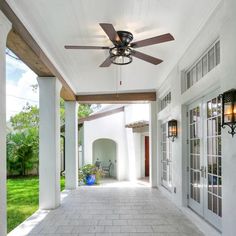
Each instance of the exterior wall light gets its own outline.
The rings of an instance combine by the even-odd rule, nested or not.
[[[225,128],[225,126],[229,126],[231,130],[227,132],[232,135],[232,138],[236,132],[236,89],[233,89],[225,92],[221,95],[222,99],[222,128]]]
[[[170,138],[173,143],[176,137],[177,139],[177,120],[173,120],[175,119],[168,121],[168,138]]]

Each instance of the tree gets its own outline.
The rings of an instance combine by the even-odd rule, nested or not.
[[[28,175],[28,171],[29,171],[35,168],[38,168],[38,148],[39,144],[38,140],[38,129],[37,129],[33,127],[28,129],[22,130],[18,132],[13,132],[8,134],[7,139],[7,152],[8,156],[7,160],[8,164],[8,169],[9,173],[14,174],[18,174],[22,176]]]
[[[27,103],[21,112],[15,115],[10,118],[11,131],[7,134],[7,159],[8,173],[12,175],[27,175],[29,171],[35,168],[39,169],[38,168],[38,160],[39,152],[38,154],[39,146],[39,110],[36,106],[32,106]],[[89,115],[93,111],[92,105],[84,104],[79,106],[78,114],[81,118]],[[64,100],[61,99],[60,104],[61,124],[64,124],[65,116]],[[95,104],[93,107],[98,108]]]
[[[14,131],[20,131],[31,128],[35,128],[38,129],[39,123],[39,108],[38,110],[37,106],[32,106],[28,104],[26,104],[26,105],[21,112],[11,117],[10,120],[11,125]]]
[[[7,155],[8,173],[15,175],[27,175],[28,171],[29,171],[35,168],[38,169],[39,130],[38,128],[39,124],[39,111],[37,107],[26,104],[26,105],[21,112],[10,118],[10,122],[12,130],[7,136]]]

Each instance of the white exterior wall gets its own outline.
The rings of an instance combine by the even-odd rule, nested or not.
[[[122,180],[127,179],[133,181],[145,176],[145,169],[144,160],[145,162],[144,137],[145,135],[149,136],[148,132],[143,134],[139,133],[133,133],[133,130],[130,128],[125,128],[125,125],[131,123],[142,120],[149,121],[149,104],[134,104],[125,106],[124,112],[121,112],[104,117],[93,120],[84,122],[84,147],[83,151],[84,159],[84,164],[93,163],[93,142],[98,139],[105,138],[110,139],[116,142],[117,146],[117,179]]]
[[[127,173],[128,164],[126,139],[125,132],[124,112],[120,112],[115,114],[114,114],[93,120],[84,122],[84,151],[83,149],[84,157],[84,164],[91,164],[93,160],[93,152],[92,154],[93,146],[93,142],[98,139],[105,138],[110,139],[116,142],[117,154],[117,180],[124,180],[128,178]]]
[[[222,1],[213,13],[196,38],[191,44],[188,49],[170,73],[161,87],[158,91],[160,99],[167,91],[171,91],[172,97],[172,103],[166,108],[158,113],[158,128],[162,122],[172,119],[178,120],[178,129],[179,133],[178,137],[172,145],[173,149],[172,179],[172,193],[170,193],[160,185],[160,169],[156,168],[159,172],[158,177],[159,188],[178,206],[187,206],[187,172],[186,168],[187,152],[186,146],[187,134],[187,126],[186,107],[193,102],[217,90],[221,93],[236,87],[236,2],[233,0]],[[222,225],[222,235],[232,236],[236,234],[235,221],[236,223],[236,203],[235,199],[236,193],[236,173],[235,169],[236,165],[236,137],[232,138],[227,132],[228,128],[222,131],[222,153],[223,199],[222,208],[223,212]],[[181,95],[181,72],[193,64],[218,38],[220,39],[221,55],[221,63],[209,72],[188,90]],[[161,157],[159,151],[158,156],[159,162]],[[176,193],[173,192],[173,187],[176,187]],[[204,224],[205,230],[210,230]],[[217,235],[216,231],[213,235]],[[161,145],[159,140],[158,145]]]
[[[135,181],[145,176],[145,156],[144,135],[149,136],[149,133],[133,133],[133,132],[132,128],[126,128],[127,148],[128,148],[129,170],[128,168],[129,180],[131,181]],[[133,104],[125,106],[125,124],[128,124],[143,120],[148,121],[149,121],[149,115],[150,117],[149,108],[149,104]]]
[[[133,123],[134,122],[143,120],[148,121],[149,121],[149,104],[145,104],[147,103],[143,104],[136,104],[126,105],[125,108],[125,124]]]

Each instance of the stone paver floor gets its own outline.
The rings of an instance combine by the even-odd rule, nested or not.
[[[67,197],[63,201],[61,206],[54,210],[45,213],[44,218],[39,222],[37,214],[32,216],[29,221],[22,225],[16,231],[11,233],[11,235],[24,236],[22,235],[34,236],[38,235],[43,236],[57,236],[61,235],[86,236],[132,236],[136,235],[143,236],[198,236],[203,235],[183,214],[179,209],[161,194],[159,190],[151,188],[141,184],[133,185],[127,182],[110,182],[104,183],[100,186],[90,187],[85,186],[69,192]],[[30,227],[30,232],[26,230]]]

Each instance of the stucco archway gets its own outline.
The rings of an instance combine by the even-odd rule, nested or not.
[[[110,162],[111,164],[112,162],[110,172],[111,177],[116,178],[117,178],[117,145],[115,141],[111,139],[105,138],[101,138],[95,140],[92,145],[93,155],[93,163],[94,165],[96,161],[100,161],[102,167],[106,167],[109,166]]]

